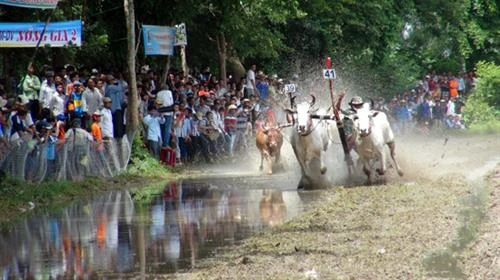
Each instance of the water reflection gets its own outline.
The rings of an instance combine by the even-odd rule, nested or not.
[[[195,267],[199,259],[213,255],[218,247],[233,244],[245,237],[266,227],[278,225],[288,218],[296,215],[304,209],[303,199],[310,201],[317,193],[300,193],[300,198],[296,191],[283,191],[271,189],[237,189],[223,182],[208,182],[186,181],[169,183],[162,194],[147,202],[134,202],[128,191],[116,191],[88,202],[75,204],[56,214],[49,214],[28,219],[0,233],[0,269],[3,279],[17,278],[22,279],[30,278],[45,279],[69,277],[110,276],[116,273],[129,273],[134,275],[156,273],[167,273]]]

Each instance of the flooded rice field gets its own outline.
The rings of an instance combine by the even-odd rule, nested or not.
[[[17,278],[22,279],[33,278],[40,279],[108,276],[168,273],[190,269],[202,258],[213,256],[219,248],[237,243],[244,238],[265,228],[281,224],[287,219],[297,216],[318,196],[320,192],[299,192],[286,180],[275,180],[275,184],[267,177],[257,178],[246,178],[191,180],[178,181],[166,183],[162,193],[152,197],[149,201],[135,201],[128,191],[114,191],[89,201],[74,204],[57,213],[49,213],[29,218],[0,233],[0,269],[3,279]]]

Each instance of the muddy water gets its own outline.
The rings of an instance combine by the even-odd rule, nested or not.
[[[234,244],[246,237],[265,228],[280,224],[304,210],[319,196],[320,192],[298,192],[292,187],[293,183],[282,180],[273,180],[262,178],[213,179],[200,181],[180,181],[167,183],[162,193],[155,196],[149,201],[136,202],[128,191],[114,191],[90,201],[77,203],[57,213],[51,213],[29,218],[0,233],[0,270],[3,279],[18,278],[48,279],[53,278],[136,276],[143,274],[168,273],[185,270],[194,267],[201,258],[212,256],[224,246]]]

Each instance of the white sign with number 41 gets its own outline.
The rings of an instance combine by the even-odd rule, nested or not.
[[[323,69],[323,78],[326,79],[334,79],[336,78],[336,74],[334,69]]]

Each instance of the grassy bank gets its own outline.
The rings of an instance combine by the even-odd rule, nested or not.
[[[134,188],[141,195],[146,195],[148,191],[141,191],[140,187],[144,186],[153,185],[152,189],[158,189],[154,183],[157,182],[175,178],[177,171],[173,169],[168,168],[149,155],[146,149],[140,143],[134,143],[130,162],[127,171],[111,179],[99,178],[86,178],[82,181],[46,181],[39,184],[35,184],[27,182],[14,178],[6,176],[0,182],[0,225],[5,226],[12,222],[29,214],[46,209],[57,209],[75,201],[76,199],[87,198],[106,191],[123,188]]]
[[[417,279],[437,277],[461,277],[472,276],[467,269],[472,264],[476,265],[473,276],[484,275],[484,271],[492,267],[481,268],[473,261],[467,265],[460,265],[458,256],[467,255],[466,261],[481,256],[483,263],[494,261],[494,254],[487,258],[478,252],[466,254],[468,248],[474,245],[488,209],[493,202],[487,195],[496,184],[491,182],[484,186],[466,184],[464,177],[449,176],[427,183],[332,189],[328,190],[312,210],[284,224],[268,230],[246,240],[240,246],[225,248],[217,253],[217,257],[201,261],[192,272],[164,276],[166,278],[177,277],[183,279]],[[443,252],[451,254],[449,258],[441,258]],[[491,249],[483,245],[482,250],[487,249],[491,254]]]

